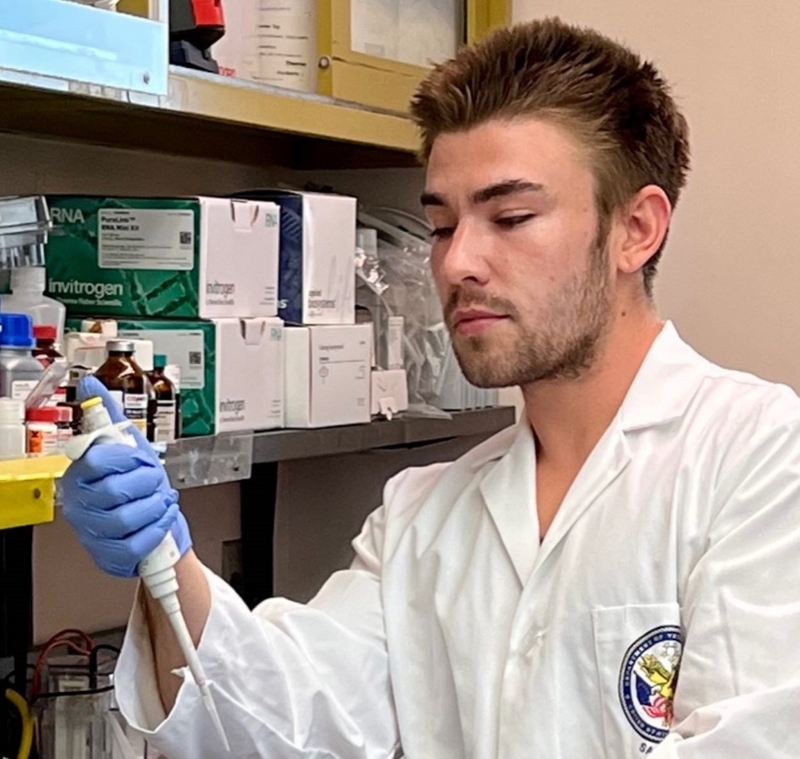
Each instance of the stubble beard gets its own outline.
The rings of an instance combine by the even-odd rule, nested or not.
[[[546,309],[540,315],[535,326],[521,324],[518,312],[513,303],[489,296],[477,289],[460,288],[451,295],[445,311],[449,317],[457,308],[483,307],[509,315],[509,319],[518,326],[516,338],[507,346],[497,347],[491,335],[492,330],[503,329],[502,323],[490,329],[490,334],[466,337],[451,333],[455,353],[463,373],[473,385],[484,388],[523,386],[538,382],[565,379],[576,379],[584,375],[594,364],[605,336],[611,326],[613,311],[610,274],[607,262],[606,235],[598,235],[589,252],[589,265],[586,271],[573,277],[550,299]]]

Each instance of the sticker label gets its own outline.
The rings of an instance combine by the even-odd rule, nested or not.
[[[135,269],[189,271],[194,268],[195,235],[194,230],[194,212],[190,210],[148,209],[99,209],[98,214],[98,267],[104,269]]]
[[[123,409],[126,416],[132,421],[136,421],[142,419],[146,420],[148,405],[148,398],[147,394],[124,393],[123,402]]]
[[[11,398],[15,400],[20,400],[25,401],[31,392],[36,386],[38,384],[38,380],[17,380],[11,382]]]
[[[176,422],[176,407],[174,401],[158,401],[157,411],[155,415],[155,443],[171,443],[175,442]]]

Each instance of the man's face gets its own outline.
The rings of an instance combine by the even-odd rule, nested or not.
[[[592,173],[576,139],[558,125],[532,119],[493,121],[465,132],[441,135],[435,140],[429,161],[423,204],[434,230],[432,268],[458,360],[467,378],[477,386],[492,387],[529,384],[540,380],[577,377],[593,363],[599,343],[612,321],[613,297],[612,271],[604,239],[600,239]]]

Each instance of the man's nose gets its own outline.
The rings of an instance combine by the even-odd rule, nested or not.
[[[471,281],[484,285],[488,280],[490,267],[488,262],[489,242],[481,232],[480,227],[468,220],[461,221],[454,231],[448,247],[443,256],[441,263],[441,271],[449,285],[458,285],[466,281]]]

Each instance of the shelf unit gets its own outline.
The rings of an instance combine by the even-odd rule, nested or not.
[[[511,407],[494,407],[453,413],[450,418],[401,416],[390,421],[382,420],[366,424],[316,429],[285,429],[260,432],[228,433],[215,436],[185,438],[168,447],[165,464],[173,484],[178,490],[250,479],[254,466],[293,460],[338,455],[398,447],[410,447],[475,435],[491,435],[514,423],[515,410]]]
[[[408,167],[416,165],[417,129],[407,116],[368,108],[323,96],[308,94],[170,67],[168,95],[158,96],[0,69],[0,131],[115,147],[294,169],[389,167]]]

